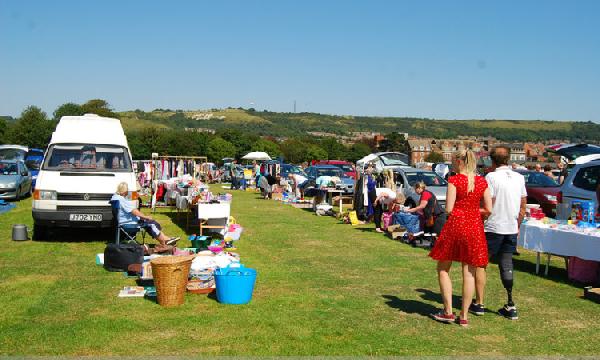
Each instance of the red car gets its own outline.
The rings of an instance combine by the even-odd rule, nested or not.
[[[339,168],[343,171],[345,175],[354,179],[356,179],[357,176],[356,171],[351,162],[340,160],[321,160],[316,164],[323,165],[331,165],[335,166]]]
[[[557,195],[560,189],[560,185],[552,178],[540,172],[530,171],[517,171],[525,177],[526,190],[528,194],[527,199],[527,203],[532,204],[540,204],[541,207],[545,215],[549,217],[556,217]]]

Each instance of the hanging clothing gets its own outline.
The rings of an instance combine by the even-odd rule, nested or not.
[[[369,217],[372,215],[374,215],[375,211],[373,204],[377,197],[376,192],[377,183],[373,177],[371,176],[373,175],[367,175],[367,179],[366,184],[368,193],[367,194],[368,203],[367,212],[366,216]]]
[[[366,196],[367,192],[365,191],[366,187],[365,186],[364,175],[361,173],[356,183],[354,197],[355,210],[357,214],[357,218],[361,220],[365,220],[366,218],[365,213],[366,215],[366,207],[364,204],[364,200]],[[368,201],[367,204],[368,206]]]

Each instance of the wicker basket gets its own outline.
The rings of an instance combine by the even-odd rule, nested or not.
[[[166,256],[151,260],[152,272],[157,292],[157,300],[160,305],[166,307],[171,307],[180,305],[184,303],[184,297],[188,280],[189,272],[194,256]]]

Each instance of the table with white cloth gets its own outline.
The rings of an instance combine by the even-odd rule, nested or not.
[[[229,225],[230,209],[230,202],[223,202],[219,203],[197,203],[197,213],[199,221],[199,227],[200,235],[202,235],[204,229],[221,229],[222,236],[224,235]]]
[[[323,189],[328,193],[326,194],[328,205],[329,203],[332,207],[335,206],[333,199],[336,193],[339,197],[339,213],[341,214],[343,209],[342,194],[345,192],[342,190],[333,188],[329,188],[327,189]]]
[[[541,253],[547,253],[547,259],[545,272],[547,276],[551,254],[567,258],[573,256],[586,260],[596,261],[600,261],[600,236],[596,236],[557,228],[551,228],[545,224],[528,222],[521,225],[518,240],[518,245],[526,249],[537,252],[536,267],[536,273],[539,272]]]

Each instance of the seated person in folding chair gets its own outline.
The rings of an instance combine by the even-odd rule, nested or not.
[[[128,186],[126,182],[122,182],[118,185],[116,194],[112,196],[111,201],[115,200],[119,201],[119,213],[118,217],[119,225],[130,224],[138,224],[143,228],[156,240],[163,245],[174,245],[181,238],[177,237],[169,237],[162,232],[160,224],[150,217],[143,214],[137,209],[135,207],[132,201],[128,200],[126,197],[128,193]]]

